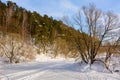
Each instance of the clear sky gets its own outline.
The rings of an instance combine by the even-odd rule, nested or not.
[[[9,0],[14,2],[18,4],[17,5],[21,6],[27,9],[27,10],[36,11],[42,15],[46,14],[55,18],[59,18],[57,19],[61,18],[61,17],[66,15],[71,16],[77,12],[83,5],[87,5],[86,6],[90,4],[88,3],[93,3],[97,6],[96,7],[105,11],[108,11],[109,10],[114,12],[118,14],[120,13],[120,0]],[[2,0],[1,1],[5,2],[8,0]]]

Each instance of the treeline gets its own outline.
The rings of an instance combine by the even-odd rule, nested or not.
[[[7,1],[7,4],[5,4],[0,1],[0,29],[5,32],[16,33],[18,33],[25,37],[24,38],[28,37],[26,38],[31,38],[31,37],[36,39],[36,41],[37,43],[39,39],[40,41],[44,34],[44,38],[47,39],[51,40],[52,39],[56,37],[56,35],[61,33],[61,26],[62,22],[60,21],[58,21],[52,18],[53,17],[49,17],[46,15],[42,16],[36,12],[35,11],[33,12],[28,11],[25,9],[21,7],[19,7],[15,4],[17,3],[12,3],[11,1]]]
[[[52,49],[53,52],[51,53],[54,54],[56,56],[60,54],[62,54],[66,56],[76,57],[78,55],[77,50],[75,45],[74,47],[73,40],[71,43],[71,38],[73,38],[72,34],[74,34],[74,36],[78,37],[79,34],[79,38],[81,33],[73,28],[71,27],[69,27],[62,22],[63,21],[53,19],[52,17],[48,17],[47,15],[42,16],[38,13],[36,11],[32,12],[25,9],[16,5],[17,4],[10,1],[7,1],[7,3],[2,3],[4,2],[0,1],[0,31],[6,35],[11,33],[14,34],[19,34],[24,42],[28,42],[39,47],[40,48],[44,48],[44,49],[47,53],[48,49]],[[49,47],[52,46],[52,48]],[[40,52],[39,49],[38,52]],[[84,46],[84,43],[83,44]]]

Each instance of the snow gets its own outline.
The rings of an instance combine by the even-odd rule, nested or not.
[[[52,62],[57,61],[65,61],[67,59],[61,56],[60,55],[54,58],[52,55],[42,54],[39,55],[36,55],[35,61],[41,62],[45,62],[52,61]],[[75,59],[71,58],[68,58],[67,61],[73,61]]]
[[[71,60],[67,59],[66,61],[64,58],[59,58],[61,57],[54,59],[48,58],[48,56],[42,55],[38,55],[36,59],[37,60],[32,62],[26,63],[12,64],[8,64],[0,63],[0,80],[120,80],[120,72],[114,72],[112,73],[105,71],[105,69],[103,65],[99,63],[95,63],[95,64],[91,66],[83,64],[84,63],[78,64],[80,63],[75,63],[73,59]],[[116,65],[118,66],[115,68],[120,70],[120,65]],[[114,61],[117,62],[119,61]]]

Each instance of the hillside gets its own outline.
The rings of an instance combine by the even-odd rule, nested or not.
[[[12,47],[11,48],[17,47],[15,46],[18,42],[19,43],[21,44],[16,48],[21,49],[22,52],[17,54],[24,56],[29,53],[30,53],[30,57],[31,56],[35,54],[39,54],[42,53],[51,55],[55,57],[58,55],[61,55],[65,57],[77,57],[78,55],[78,53],[76,47],[73,43],[75,42],[73,40],[71,43],[72,37],[73,39],[73,34],[80,37],[81,33],[73,28],[64,24],[62,21],[51,18],[53,17],[49,17],[45,14],[46,15],[42,16],[38,13],[35,11],[32,12],[25,9],[21,7],[17,6],[17,4],[10,1],[7,1],[7,3],[2,3],[4,2],[0,1],[0,33],[1,39],[0,44],[1,42],[1,51],[4,51],[7,50],[7,52],[5,55],[2,53],[1,52],[1,56],[6,56],[10,54],[11,56],[10,56],[11,58],[16,55],[16,50],[12,49],[11,50],[5,47],[4,46],[7,46],[8,48],[8,45]],[[22,50],[23,49],[21,48],[26,46],[30,46],[33,50],[33,46],[37,47],[34,49],[37,51],[32,50],[31,52],[31,54],[29,51],[30,51],[28,47],[28,51],[27,53],[27,48],[26,50]],[[9,37],[9,41],[7,43],[7,37]],[[5,49],[6,50],[2,50],[3,48],[4,47]],[[14,41],[17,42],[17,43],[13,43]],[[3,41],[6,40],[6,42]],[[11,44],[8,44],[9,42]],[[33,54],[32,51],[33,51],[34,51]],[[12,51],[12,55],[11,54]]]

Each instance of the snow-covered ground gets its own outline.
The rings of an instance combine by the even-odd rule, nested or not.
[[[120,74],[119,72],[115,72],[111,73],[106,71],[107,70],[103,69],[103,66],[101,66],[98,64],[97,63],[91,67],[91,70],[88,65],[81,65],[77,63],[76,63],[72,60],[64,60],[62,59],[58,60],[60,59],[52,60],[46,60],[45,62],[44,59],[41,60],[43,60],[41,63],[38,58],[37,61],[27,63],[11,64],[6,64],[0,63],[0,80],[120,80]],[[116,67],[119,69],[120,69],[120,66]],[[42,57],[43,58],[46,58],[44,57],[46,56]]]

